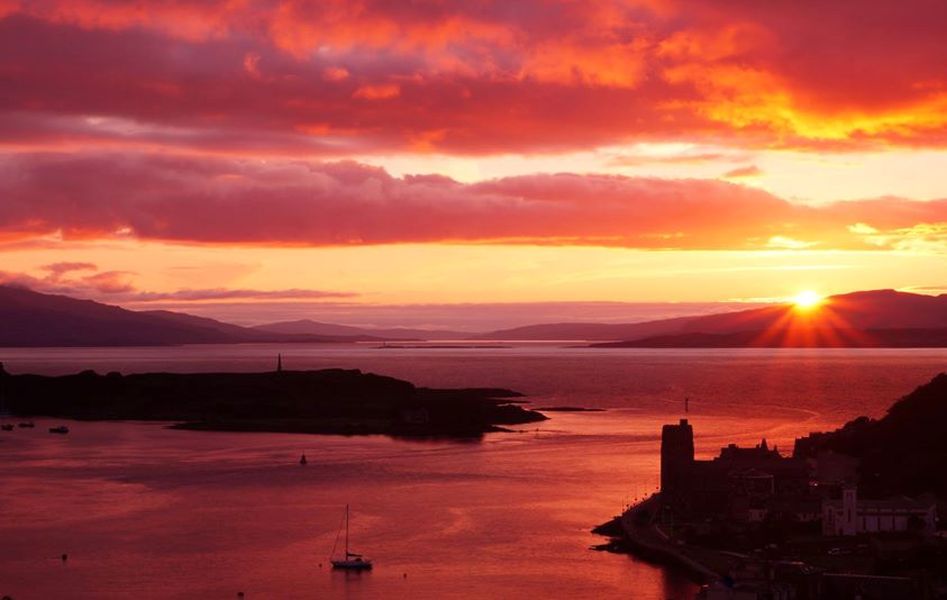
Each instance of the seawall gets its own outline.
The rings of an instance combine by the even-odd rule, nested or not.
[[[682,568],[697,580],[705,582],[719,579],[724,573],[714,569],[688,554],[688,547],[677,544],[662,530],[655,517],[661,506],[660,494],[655,494],[646,500],[626,510],[617,520],[625,541],[632,552],[637,555],[649,560]]]

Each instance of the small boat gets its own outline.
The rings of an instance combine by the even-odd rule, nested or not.
[[[26,421],[28,422],[22,422],[18,423],[18,427],[21,428],[34,428],[35,424],[31,421]]]
[[[11,431],[15,428],[13,424],[2,424],[0,427],[3,431]]]
[[[70,429],[66,426],[59,426],[57,427],[49,427],[49,433],[60,434],[68,434]]]
[[[357,553],[351,552],[349,548],[349,505],[346,505],[344,522],[345,534],[345,552],[344,557],[334,558],[335,554],[335,547],[338,543],[338,533],[330,558],[333,569],[357,571],[370,570],[373,566],[372,561]],[[339,532],[341,534],[341,525]]]

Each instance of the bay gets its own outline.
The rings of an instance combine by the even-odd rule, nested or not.
[[[834,427],[858,415],[880,416],[893,401],[947,368],[947,351],[822,349],[674,350],[569,348],[559,344],[515,344],[505,349],[381,349],[368,345],[260,345],[141,348],[0,349],[0,357],[9,372],[67,373],[90,368],[101,372],[273,370],[279,352],[287,369],[357,368],[436,387],[473,386],[508,387],[525,393],[532,407],[564,405],[603,408],[605,412],[549,413],[550,420],[472,442],[392,440],[388,438],[176,431],[157,423],[70,422],[69,436],[50,436],[45,429],[64,420],[36,419],[37,429],[0,432],[0,593],[17,598],[234,598],[240,590],[249,598],[424,598],[623,597],[647,599],[692,598],[697,587],[680,573],[624,556],[589,550],[602,540],[588,531],[658,485],[660,425],[685,416],[694,423],[699,456],[712,457],[726,442],[755,443],[763,436],[788,452],[794,438],[811,430]],[[352,544],[376,561],[375,571],[358,575],[331,572],[327,562],[346,502],[353,506]],[[310,464],[297,464],[303,452]]]

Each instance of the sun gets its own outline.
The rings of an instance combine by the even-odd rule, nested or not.
[[[823,297],[815,291],[809,290],[803,290],[793,297],[793,303],[796,308],[802,310],[809,310],[819,305],[823,301]]]

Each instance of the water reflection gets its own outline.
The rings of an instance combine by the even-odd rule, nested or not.
[[[289,355],[300,367],[361,367],[435,386],[489,385],[523,390],[536,402],[608,407],[605,413],[555,413],[552,420],[512,433],[491,434],[474,443],[393,440],[386,438],[172,431],[155,424],[71,422],[69,436],[50,436],[45,429],[62,421],[36,418],[36,429],[0,432],[3,478],[0,492],[0,593],[19,598],[229,598],[242,589],[248,598],[419,598],[628,597],[644,599],[691,598],[695,588],[685,577],[629,557],[588,550],[602,540],[588,530],[618,512],[624,500],[650,491],[657,483],[659,425],[679,416],[681,396],[690,395],[699,456],[712,456],[723,443],[757,441],[761,433],[784,448],[798,434],[866,412],[873,415],[942,368],[947,353],[659,353],[587,354],[546,349],[506,352],[502,357],[486,353],[418,354],[391,350],[381,357],[366,350],[296,349]],[[149,370],[169,365],[178,370],[255,369],[273,349],[240,347],[214,356],[212,349],[145,349],[0,352],[11,370],[22,372],[44,363],[49,371],[74,371],[80,368]],[[344,504],[353,503],[359,518],[351,523],[358,546],[377,562],[372,573],[331,572],[327,561]],[[297,464],[304,452],[308,465]]]

